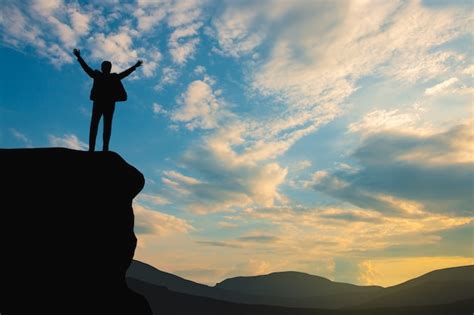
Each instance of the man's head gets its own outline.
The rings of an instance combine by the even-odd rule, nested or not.
[[[112,64],[110,61],[103,61],[101,65],[101,69],[103,73],[107,73],[107,74],[111,72]]]

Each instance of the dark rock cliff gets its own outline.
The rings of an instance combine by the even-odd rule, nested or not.
[[[125,280],[125,273],[132,260],[136,245],[132,200],[144,186],[144,177],[139,171],[125,162],[118,154],[111,152],[98,152],[92,153],[59,148],[45,149],[0,149],[0,311],[2,315],[19,314],[151,314],[148,304],[144,298],[127,287]]]

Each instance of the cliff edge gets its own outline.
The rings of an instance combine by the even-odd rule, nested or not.
[[[128,288],[125,281],[125,273],[132,260],[136,246],[132,200],[144,186],[144,178],[141,173],[122,159],[118,154],[111,152],[96,152],[92,153],[61,148],[39,149],[0,149],[0,172],[1,176],[0,199],[0,309],[1,315],[18,314],[151,314],[147,301],[141,296]]]

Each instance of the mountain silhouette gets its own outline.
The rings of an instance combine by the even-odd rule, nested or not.
[[[171,291],[236,303],[255,304],[261,304],[290,307],[327,308],[340,308],[347,305],[359,304],[370,299],[373,295],[366,294],[365,291],[371,292],[373,288],[369,287],[361,287],[361,290],[345,291],[343,290],[332,295],[311,296],[303,295],[303,297],[288,296],[272,294],[271,290],[263,294],[259,294],[244,286],[239,290],[234,290],[220,287],[220,283],[213,287],[197,283],[180,277],[173,274],[161,271],[145,263],[134,260],[127,272],[127,278],[137,280],[151,284],[165,287]],[[320,277],[307,275],[311,277],[323,279],[325,284],[333,285],[331,281]]]
[[[152,314],[149,305],[143,296],[129,289],[125,281],[125,273],[132,260],[136,245],[132,200],[144,186],[144,178],[141,173],[122,159],[118,154],[111,152],[99,152],[93,153],[60,148],[42,149],[0,149],[0,171],[2,183],[0,222],[0,243],[1,257],[0,280],[0,311],[1,315],[27,314]]]
[[[225,302],[229,302],[228,307],[247,312],[242,314],[272,314],[278,311],[282,314],[473,314],[469,311],[474,309],[474,290],[472,285],[457,281],[461,279],[468,279],[472,273],[474,266],[468,266],[444,269],[435,271],[393,287],[385,288],[374,286],[357,286],[350,284],[333,282],[325,278],[297,272],[280,272],[262,276],[238,277],[225,280],[213,287],[200,284],[157,269],[140,261],[133,261],[127,275],[129,285],[148,298],[153,309],[158,313],[185,307],[184,306],[174,307],[173,303],[189,305],[197,304],[192,309],[197,312],[198,308],[204,314],[218,314]],[[431,296],[422,290],[418,290],[420,284],[429,287],[439,287],[443,280],[447,283],[452,282],[459,286],[450,286],[451,293],[441,297]],[[269,309],[242,308],[241,304],[252,305],[267,305]],[[162,300],[167,300],[169,304],[164,305]],[[418,304],[412,302],[418,300]]]
[[[191,295],[238,303],[274,305],[276,300],[279,304],[286,305],[295,305],[299,306],[299,301],[291,299],[279,298],[277,299],[270,296],[259,296],[248,294],[244,292],[236,292],[209,286],[194,282],[180,277],[176,275],[159,270],[154,267],[140,261],[134,260],[127,271],[127,280],[130,281],[130,279],[148,283],[153,285],[165,287],[172,291]]]
[[[474,265],[465,266],[442,269],[433,271],[395,286],[385,288],[382,293],[365,303],[358,306],[362,308],[385,307],[389,307],[401,305],[413,306],[418,305],[426,305],[448,303],[455,301],[474,297]]]
[[[172,291],[163,286],[156,285],[129,277],[127,281],[130,287],[146,296],[155,315],[186,315],[190,314],[197,315],[402,315],[449,315],[453,314],[460,315],[472,315],[472,307],[474,303],[474,298],[458,301],[451,303],[422,306],[358,309],[343,310],[308,308],[296,308],[257,304],[250,304],[236,303],[200,296],[193,295]]]
[[[375,295],[384,289],[378,286],[359,286],[351,284],[335,282],[322,277],[299,272],[277,272],[266,275],[246,277],[237,277],[225,280],[220,283],[216,284],[216,287],[237,292],[245,292],[259,296],[268,296],[272,297],[272,304],[286,306],[338,308],[369,300]],[[292,299],[289,304],[287,299]]]
[[[144,281],[148,283],[165,287],[173,291],[195,295],[213,297],[217,294],[214,293],[214,288],[185,279],[173,274],[159,270],[152,266],[137,260],[133,260],[126,274],[127,278],[132,278],[138,280]]]

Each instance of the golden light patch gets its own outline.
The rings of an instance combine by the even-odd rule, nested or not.
[[[372,285],[380,285],[386,287],[396,285],[434,270],[459,266],[470,265],[474,264],[474,257],[411,257],[409,258],[383,259],[370,260],[364,261],[359,264],[360,273],[358,279],[361,284]]]

